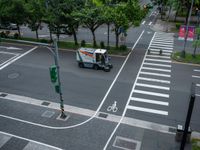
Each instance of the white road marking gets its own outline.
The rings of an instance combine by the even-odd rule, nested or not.
[[[139,77],[138,78],[139,80],[143,80],[147,81],[158,82],[163,83],[170,84],[170,81],[166,80],[163,80],[151,78]]]
[[[151,22],[147,25],[151,25],[153,23]]]
[[[158,76],[167,77],[171,77],[171,75],[165,74],[156,73],[148,72],[140,72],[140,74],[149,75]]]
[[[175,41],[171,39],[160,39],[158,38],[154,40],[154,42],[158,42],[169,43],[173,43]]]
[[[149,63],[145,62],[145,63],[142,64],[145,65],[149,65],[154,66],[167,67],[171,67],[171,65],[167,65],[154,63]]]
[[[146,87],[158,89],[166,90],[170,90],[170,88],[169,87],[161,86],[153,85],[140,83],[136,83],[136,86]]]
[[[135,90],[132,92],[142,94],[155,96],[162,97],[169,98],[169,94],[158,93],[156,92],[152,92],[140,90]]]
[[[192,75],[192,77],[196,78],[200,78],[200,76],[198,76]]]
[[[139,70],[137,74],[136,79],[133,85],[132,90],[130,93],[129,97],[124,110],[122,114],[121,118],[117,125],[114,129],[112,133],[106,143],[103,149],[104,150],[106,150],[111,140],[118,128],[122,122],[123,118],[124,119],[127,109],[128,104],[129,104],[132,93],[132,92],[135,88],[137,80],[137,79],[139,76],[142,66],[142,65],[144,62],[146,54],[147,54],[147,52],[146,50],[145,56],[144,55],[143,60]],[[155,32],[154,34],[149,45],[150,47],[150,45],[152,42],[155,35]],[[147,48],[149,49],[149,47]]]
[[[170,59],[170,57],[168,56],[155,55],[150,55],[152,54],[145,56],[147,57],[152,57],[157,58]]]
[[[144,21],[143,20],[142,25],[144,25],[146,21]]]
[[[160,52],[160,47],[159,49],[151,48],[150,49],[150,54],[152,50],[153,51]],[[172,53],[172,50],[168,50],[162,49],[162,52],[165,52]]]
[[[196,86],[200,87],[200,84],[196,84]]]
[[[155,54],[159,55],[159,51],[152,51],[149,53],[154,54]],[[163,52],[162,55],[171,56],[171,53],[167,53]]]
[[[173,61],[169,60],[157,59],[152,59],[146,58],[145,61],[151,61],[162,62],[171,63]]]
[[[134,97],[131,97],[131,100],[134,101],[147,103],[160,105],[167,106],[170,104],[168,102],[164,102],[160,101],[147,99]]]
[[[6,97],[0,99],[14,100],[13,101],[29,104],[41,107],[46,107],[51,109],[60,110],[59,105],[60,107],[60,104],[44,100],[40,100],[28,97],[11,94],[5,93],[8,94]],[[169,129],[168,131],[169,126],[159,124],[145,121],[137,119],[126,117],[124,117],[124,118],[122,121],[123,124],[126,124],[132,126],[141,127],[143,128],[161,132],[165,133],[169,133]],[[91,117],[95,112],[95,111],[77,107],[73,106],[65,105],[65,107],[69,112],[78,114]],[[118,123],[119,119],[120,121],[121,116],[116,115],[112,114],[109,114],[107,118],[103,118],[96,116],[95,117],[99,119],[106,120]],[[43,105],[40,105],[45,101],[50,103],[51,104],[47,106]],[[9,116],[3,116],[2,117],[6,118]],[[102,112],[98,112],[98,114],[100,113]],[[0,94],[2,94],[1,92]],[[171,126],[170,128],[172,128]]]
[[[6,61],[1,64],[0,63],[0,67],[8,63],[14,59],[18,57],[18,55],[16,55],[12,57]]]
[[[129,105],[127,108],[128,109],[133,110],[146,112],[151,113],[163,115],[168,115],[168,112],[166,111],[164,111],[152,109],[140,107],[132,106]]]
[[[151,70],[159,71],[166,72],[171,72],[171,70],[165,69],[156,68],[146,67],[142,67],[142,69]]]
[[[10,50],[22,50],[22,48],[12,47],[0,46],[0,48],[4,48]]]
[[[166,45],[164,43],[158,44],[160,43],[152,43],[151,47],[154,46],[169,47],[173,48],[173,45],[172,44]]]
[[[196,96],[200,97],[199,93],[198,95],[197,93]]]
[[[199,72],[200,72],[200,70],[194,69],[194,71]]]
[[[57,150],[64,150],[62,149],[48,144],[43,143],[33,140],[19,136],[9,133],[8,133],[1,131],[0,132],[0,133],[5,135],[13,137],[24,140],[34,143],[45,146],[46,147],[47,147]]]
[[[174,42],[168,42],[170,41],[164,42],[166,41],[155,41],[151,44],[160,44],[169,45],[173,45]]]
[[[151,48],[161,49],[166,50],[173,50],[173,48],[172,47],[168,47],[158,46],[151,46]]]
[[[26,52],[22,54],[18,57],[17,57],[14,59],[13,59],[4,65],[0,67],[0,71],[1,70],[8,66],[19,59],[28,54],[37,48],[37,46],[33,48]]]
[[[20,53],[13,53],[4,51],[0,51],[0,53],[4,54],[13,55],[20,55]]]

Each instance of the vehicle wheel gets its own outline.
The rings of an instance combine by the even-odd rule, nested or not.
[[[93,69],[94,67],[94,70],[98,70],[99,69],[98,65],[94,65]]]
[[[84,64],[82,63],[80,63],[78,64],[80,68],[83,68],[84,66]]]
[[[110,72],[110,68],[108,67],[109,68],[104,68],[105,73],[106,72]]]

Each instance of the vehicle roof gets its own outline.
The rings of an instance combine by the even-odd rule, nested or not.
[[[104,49],[96,49],[95,53],[101,53],[103,54],[108,50]]]
[[[90,53],[94,53],[96,49],[90,48],[79,48],[79,50],[81,50],[86,51]]]

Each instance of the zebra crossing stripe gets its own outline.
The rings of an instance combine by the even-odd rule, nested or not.
[[[159,39],[154,39],[153,43],[154,42],[158,42],[169,43],[173,43],[175,41],[171,40]]]
[[[167,106],[170,104],[167,102],[160,101],[147,99],[134,97],[131,97],[131,100],[134,101],[147,103],[160,105]]]
[[[148,60],[146,61],[151,61],[162,62],[171,63],[173,61],[169,60],[165,60],[159,59],[154,59],[146,58],[145,61]]]
[[[194,71],[199,72],[200,72],[200,70],[194,69]]]
[[[169,42],[161,41],[153,41],[152,44],[160,44],[169,45],[173,45],[173,42]]]
[[[196,86],[200,87],[200,84],[196,84]]]
[[[155,45],[163,47],[169,47],[173,48],[173,45],[171,44],[166,45],[163,43],[152,43],[151,46],[157,46]]]
[[[173,50],[173,47],[169,47],[159,46],[150,46],[150,48],[162,49],[167,50]]]
[[[171,67],[171,65],[160,64],[154,63],[150,63],[144,62],[143,65],[149,65],[154,66],[167,67]]]
[[[159,51],[157,51],[153,52],[155,51],[151,52],[153,51],[149,52],[152,54],[156,54],[159,55]],[[162,55],[171,56],[171,53],[162,53]]]
[[[192,77],[196,78],[200,78],[200,76],[198,76],[192,75]]]
[[[171,59],[170,58],[169,56],[165,56],[155,55],[147,55],[146,57],[161,58],[167,59]]]
[[[142,69],[149,70],[159,71],[166,72],[171,72],[171,70],[165,69],[156,68],[146,67],[142,67]]]
[[[156,92],[152,92],[140,90],[134,90],[133,93],[137,93],[142,94],[155,96],[162,97],[169,98],[169,94],[158,93]]]
[[[167,77],[171,77],[171,75],[165,74],[156,73],[148,72],[140,72],[140,74],[151,75],[158,76]]]
[[[127,108],[127,109],[139,111],[147,112],[157,114],[164,115],[168,115],[168,112],[166,111],[157,110],[153,109],[146,108],[133,106],[128,105]]]
[[[150,54],[151,52],[152,51],[160,52],[160,49],[150,48]],[[172,53],[172,50],[168,50],[162,49],[162,52],[165,52]]]
[[[136,86],[146,87],[158,89],[166,90],[170,90],[170,88],[169,87],[161,86],[153,85],[140,83],[136,83]]]
[[[147,81],[158,82],[163,83],[170,84],[170,81],[166,80],[161,80],[152,78],[138,77],[139,80],[143,80]]]

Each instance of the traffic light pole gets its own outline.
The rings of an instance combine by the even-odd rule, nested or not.
[[[190,101],[188,109],[187,118],[186,116],[185,126],[182,139],[181,143],[180,150],[184,150],[185,145],[187,137],[189,127],[191,118],[194,105],[195,99],[195,85],[196,84],[192,83],[191,90],[191,94]]]
[[[65,119],[66,117],[65,113],[64,112],[64,105],[63,100],[61,87],[60,76],[60,72],[59,59],[58,50],[57,41],[55,38],[53,41],[53,47],[54,57],[55,65],[57,69],[58,84],[59,93],[60,99],[60,104],[61,114],[60,118]]]

